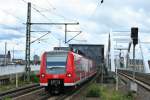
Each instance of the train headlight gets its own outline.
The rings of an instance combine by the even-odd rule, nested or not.
[[[67,77],[72,77],[71,73],[69,73],[68,72]]]
[[[45,76],[45,74],[41,74],[41,77],[44,78]]]

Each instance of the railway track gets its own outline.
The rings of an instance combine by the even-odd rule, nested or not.
[[[135,80],[133,77],[133,72],[132,71],[128,71],[120,70],[119,69],[118,74],[127,78],[130,80],[135,82],[139,85],[143,87],[147,90],[150,91],[150,74],[146,74],[137,72],[135,72]]]
[[[91,78],[91,79],[86,81],[86,82],[75,88],[71,89],[66,89],[64,93],[57,95],[48,95],[46,98],[46,96],[41,98],[35,99],[38,100],[72,100],[73,97],[79,93],[81,92],[79,91],[82,91],[86,88],[93,82],[95,81],[99,74],[98,72],[98,74],[92,77]],[[29,99],[27,100],[31,100],[33,99]]]
[[[12,98],[17,97],[21,95],[23,95],[30,92],[43,88],[38,84],[32,84],[24,87],[23,87],[12,90],[1,93],[0,94],[0,100],[2,100],[6,98]]]
[[[90,78],[92,79],[88,80],[86,80],[88,81],[84,83],[75,89],[74,89],[71,91],[66,91],[66,93],[57,97],[51,97],[47,100],[72,100],[74,96],[75,96],[81,92],[79,91],[82,91],[86,88],[92,83],[96,80],[100,73],[98,73],[94,76]]]
[[[79,91],[83,90],[83,88],[87,87],[91,81],[87,84],[84,84],[80,86],[75,89],[66,89],[65,93],[60,94],[56,95],[52,95],[47,92],[44,91],[44,88],[37,90],[24,94],[17,97],[13,98],[13,100],[71,100],[71,99],[75,94],[79,93]]]
[[[43,88],[38,84],[31,85],[20,88],[13,90],[2,93],[0,93],[0,100],[5,100],[7,98],[12,98],[14,100],[72,100],[70,99],[74,97],[73,96],[77,94],[82,90],[85,88],[96,79],[98,75],[95,76],[90,79],[92,80],[89,80],[85,83],[80,86],[79,86],[75,89],[73,89],[65,91],[65,93],[58,95],[50,95],[50,94],[45,92],[44,89],[45,88]]]

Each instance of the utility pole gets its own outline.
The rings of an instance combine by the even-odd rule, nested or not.
[[[30,81],[30,69],[31,71],[30,66],[30,38],[31,24],[31,4],[29,1],[28,6],[27,13],[27,17],[26,30],[26,53],[25,58],[26,62],[25,71],[26,71],[25,75],[25,79],[27,79],[27,81]]]
[[[133,70],[134,68],[133,73],[133,79],[135,79],[135,45],[133,43]]]
[[[65,43],[67,43],[67,24],[65,24]]]
[[[7,63],[7,42],[5,42],[5,60],[4,64],[6,67]]]
[[[14,46],[13,49],[13,58],[12,58],[14,61]]]

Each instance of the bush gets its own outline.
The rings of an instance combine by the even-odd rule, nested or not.
[[[133,100],[134,96],[134,92],[130,91],[129,91],[126,96],[128,99],[129,100]]]
[[[13,100],[9,97],[6,97],[2,100]]]
[[[99,84],[92,84],[88,89],[86,96],[89,97],[100,97],[100,93],[101,91],[99,86],[97,85]]]
[[[102,100],[134,100],[134,93],[133,92],[129,92],[126,94],[123,93],[119,91],[117,91],[112,88],[107,87],[107,85],[105,86],[106,85],[100,86],[99,84],[93,83],[95,84],[90,85],[87,90],[86,95],[86,97],[100,97],[101,99]]]
[[[39,83],[39,78],[35,75],[37,74],[31,74],[31,81],[35,83]]]

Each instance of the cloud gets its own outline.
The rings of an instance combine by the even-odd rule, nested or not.
[[[137,0],[126,0],[122,1],[118,0],[104,0],[104,2],[101,6],[97,4],[101,2],[98,0],[24,0],[27,1],[31,1],[32,3],[32,7],[36,8],[37,9],[41,12],[41,14],[33,9],[31,11],[31,17],[32,15],[31,21],[34,22],[77,22],[77,21],[81,24],[78,26],[74,26],[68,27],[68,30],[77,30],[77,31],[81,30],[83,33],[76,37],[75,39],[80,40],[87,40],[86,44],[87,43],[92,43],[103,44],[107,45],[108,39],[108,34],[111,29],[113,30],[130,31],[131,26],[138,26],[140,30],[141,31],[146,30],[149,31],[150,21],[150,17],[149,19],[150,14],[149,12],[150,8],[149,7],[150,1],[146,0],[147,1]],[[1,41],[12,40],[19,41],[23,41],[23,45],[25,46],[25,34],[26,26],[21,24],[26,22],[27,12],[27,4],[21,0],[1,0],[0,9],[0,39]],[[47,36],[48,40],[49,48],[51,48],[54,46],[58,45],[59,41],[60,38],[63,42],[64,40],[64,26],[58,26],[63,28],[59,29],[58,30],[57,26],[41,26],[37,25],[39,26],[32,26],[32,30],[48,30],[52,31],[52,37],[51,35]],[[36,44],[32,44],[33,48],[40,47],[37,52],[41,54],[46,48],[47,47],[46,43],[42,45],[35,43]],[[148,41],[149,33],[145,33],[148,35],[145,35],[141,32],[141,38]],[[41,35],[43,33],[31,33],[31,36],[34,36],[33,40]],[[77,33],[68,33],[68,39],[69,39]],[[73,40],[69,43],[75,42],[73,43],[83,43],[78,41]],[[40,15],[44,13],[44,16]],[[47,18],[43,17],[46,16]],[[47,49],[50,50],[52,49]]]
[[[12,40],[16,38],[18,39],[22,37],[22,35],[12,34],[8,34],[4,33],[6,34],[1,34],[0,39],[1,40]]]
[[[14,25],[16,26],[9,24],[0,24],[0,28],[4,30],[9,30],[21,32],[24,32],[25,28],[24,26],[19,24],[20,25]]]

